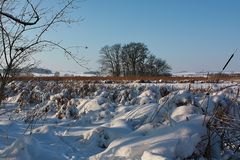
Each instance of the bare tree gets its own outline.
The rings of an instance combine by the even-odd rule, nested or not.
[[[56,7],[47,8],[47,6],[41,5],[45,2],[41,0],[37,1],[25,0],[18,1],[14,0],[1,0],[0,3],[0,105],[5,96],[4,91],[5,87],[12,79],[21,68],[27,68],[25,67],[30,66],[35,62],[32,62],[32,56],[36,53],[42,52],[45,48],[52,49],[57,47],[63,50],[66,54],[72,58],[80,65],[82,65],[77,58],[68,50],[62,46],[59,42],[55,42],[47,38],[47,33],[49,33],[49,30],[54,29],[60,24],[68,24],[74,22],[70,15],[71,11],[75,6],[76,0],[72,0],[62,1],[53,6]]]
[[[99,61],[101,65],[101,71],[104,73],[109,73],[114,76],[120,76],[121,72],[121,61],[120,56],[121,58],[121,52],[122,48],[120,44],[114,44],[113,46],[109,46],[107,45],[103,47],[100,51],[100,59]]]
[[[153,66],[154,72],[153,76],[154,74],[154,76],[165,75],[170,75],[170,71],[172,70],[171,66],[168,64],[167,64],[166,60],[162,60],[161,58],[156,58],[154,62],[154,68]]]
[[[151,54],[147,57],[147,59],[145,65],[145,75],[154,75],[156,71],[155,71],[154,67],[155,69],[154,65],[156,58],[156,56]]]
[[[141,75],[141,73],[143,73],[144,68],[144,64],[148,54],[149,54],[149,51],[146,45],[142,43],[135,43],[133,42],[128,44],[124,46],[123,47],[122,52],[122,56],[123,68],[126,69],[126,75],[136,76],[137,75]]]
[[[114,68],[113,59],[111,55],[111,47],[107,45],[105,46],[102,48],[101,47],[100,54],[100,58],[99,62],[101,65],[101,73],[106,74],[104,73],[109,73],[113,75],[115,71]]]
[[[162,58],[158,58],[154,55],[150,54],[147,58],[145,65],[145,75],[154,76],[165,75],[169,75],[171,70],[171,66],[167,64],[167,62],[166,61],[161,59]]]
[[[114,62],[115,74],[113,75],[117,76],[120,76],[121,74],[121,56],[122,48],[121,44],[115,44],[111,47],[112,53],[113,58],[114,56],[113,60],[114,58]]]

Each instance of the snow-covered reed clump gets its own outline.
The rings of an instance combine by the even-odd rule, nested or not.
[[[13,82],[8,85],[6,93],[9,95],[4,102],[4,107],[1,108],[0,137],[0,159],[83,159],[99,160],[126,159],[157,160],[164,159],[236,159],[240,158],[240,141],[239,88],[238,84],[228,82],[218,84],[196,83],[143,83],[130,83],[120,84],[92,83],[94,82],[85,83],[74,81],[66,81],[62,82],[52,81],[31,81],[29,82]]]

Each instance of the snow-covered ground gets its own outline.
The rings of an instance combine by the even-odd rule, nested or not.
[[[4,102],[0,109],[0,159],[19,160],[43,160],[62,159],[77,160],[81,159],[100,160],[148,160],[181,159],[187,158],[198,159],[207,159],[210,155],[212,159],[240,159],[239,146],[239,139],[237,138],[228,146],[228,141],[223,141],[218,124],[223,127],[225,122],[217,119],[217,114],[220,107],[226,113],[233,118],[233,121],[226,121],[235,127],[235,132],[225,132],[232,134],[228,137],[232,137],[240,136],[239,111],[239,84],[227,82],[218,84],[196,83],[173,83],[151,83],[147,84],[133,83],[118,84],[90,83],[86,84],[81,82],[76,82],[33,81],[29,82],[13,82],[8,85],[6,92],[8,97]],[[218,126],[212,130],[210,137],[209,134],[212,123]],[[225,147],[218,145],[222,142]]]
[[[219,74],[219,73],[228,75],[239,74],[239,72],[233,71],[223,71],[225,72],[217,71],[210,71],[194,72],[183,71],[181,72],[173,72],[172,75],[178,77],[207,77],[210,73],[210,75],[213,74],[213,75],[215,74]]]
[[[57,76],[61,76],[63,77],[66,76],[64,77],[71,76],[82,76],[86,77],[97,76],[93,74],[82,73],[70,72],[59,72],[59,75]],[[38,77],[49,77],[56,76],[56,74],[54,73],[49,74],[39,73],[33,73],[32,72],[33,76]]]

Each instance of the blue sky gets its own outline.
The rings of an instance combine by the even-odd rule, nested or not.
[[[232,53],[234,49],[240,48],[240,0],[87,0],[79,4],[80,8],[72,14],[75,16],[80,16],[85,20],[70,27],[60,27],[55,31],[49,34],[52,39],[61,40],[63,45],[68,46],[73,46],[77,45],[84,46],[88,46],[87,50],[83,48],[79,48],[79,56],[84,56],[88,61],[87,67],[93,70],[97,70],[100,65],[96,62],[99,58],[99,51],[103,46],[118,43],[125,44],[131,42],[142,42],[146,44],[151,52],[157,56],[167,61],[173,67],[173,72],[186,71],[220,71],[225,63]],[[55,70],[81,72],[86,70],[80,67],[72,61],[67,60],[60,51],[55,53],[43,53],[36,56],[42,61],[41,66]],[[240,71],[240,52],[238,52],[228,67],[226,71]]]

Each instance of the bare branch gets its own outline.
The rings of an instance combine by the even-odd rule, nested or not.
[[[58,18],[62,16],[65,10],[71,5],[72,5],[72,4],[74,0],[69,1],[59,12],[58,12],[48,24],[46,24],[46,26],[38,36],[37,40],[36,41],[38,42],[42,36],[50,27],[51,26],[53,25]]]
[[[60,44],[50,41],[44,40],[45,41],[41,41],[41,43],[48,43],[53,45],[63,50],[65,54],[66,54],[72,58],[78,65],[88,70],[90,69],[88,68],[87,67],[83,65],[78,61],[79,59],[75,56],[68,50],[60,45]]]
[[[34,16],[35,20],[32,22],[26,20],[26,21],[20,19],[15,16],[12,15],[12,14],[4,12],[2,10],[0,11],[0,15],[6,16],[7,17],[18,23],[26,26],[29,25],[34,25],[38,23],[36,22],[38,22],[40,18],[37,12],[32,3],[28,0],[27,1],[28,3],[31,7],[34,14]]]

